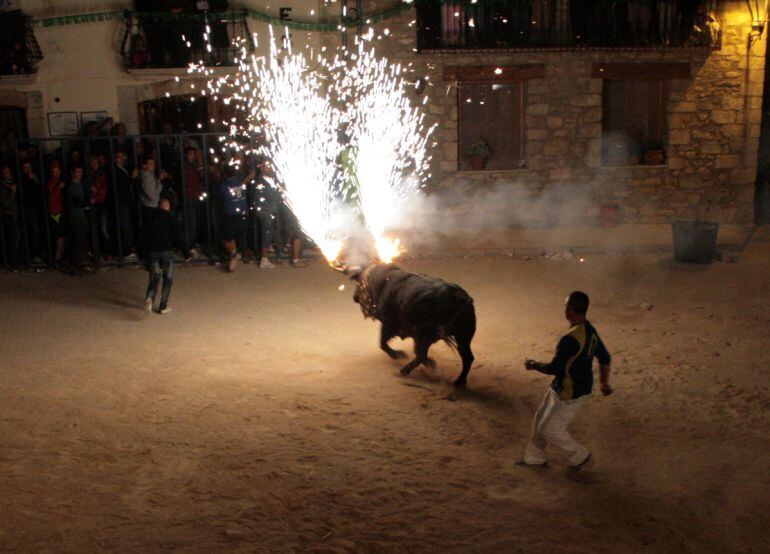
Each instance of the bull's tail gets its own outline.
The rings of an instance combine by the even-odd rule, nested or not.
[[[471,342],[475,334],[476,328],[476,321],[475,310],[472,298],[463,290],[458,287],[459,292],[456,296],[458,308],[456,313],[447,328],[448,335],[452,340],[446,342],[457,350],[462,360],[462,370],[455,382],[455,385],[462,386],[466,384],[468,374],[475,359],[471,347]]]
[[[460,287],[456,285],[450,285],[450,296],[447,305],[447,317],[444,321],[442,327],[442,339],[451,347],[459,350],[458,343],[469,343],[475,334],[476,328],[476,323],[475,310],[472,298]]]

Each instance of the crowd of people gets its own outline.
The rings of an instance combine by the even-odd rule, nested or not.
[[[169,127],[164,127],[165,134],[151,137],[129,137],[122,123],[114,124],[109,136],[100,135],[100,124],[93,123],[86,128],[84,137],[60,143],[55,151],[44,153],[37,142],[0,141],[0,267],[15,268],[48,265],[75,274],[91,271],[102,262],[148,260],[151,223],[160,211],[168,211],[179,224],[180,250],[192,257],[220,258],[229,271],[234,271],[241,262],[257,258],[261,268],[273,268],[278,257],[286,256],[292,266],[299,266],[303,238],[296,220],[282,199],[268,161],[239,153],[216,156],[202,149],[202,135],[172,134]],[[160,210],[162,200],[168,200],[168,210]]]

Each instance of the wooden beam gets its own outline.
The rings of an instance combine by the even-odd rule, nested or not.
[[[520,64],[516,65],[492,65],[470,66],[444,66],[444,81],[477,82],[491,82],[502,83],[515,82],[530,79],[535,79],[544,78],[545,70],[544,64]]]
[[[689,62],[675,63],[630,63],[595,63],[592,67],[592,77],[610,80],[647,80],[670,79],[690,79],[690,66]]]

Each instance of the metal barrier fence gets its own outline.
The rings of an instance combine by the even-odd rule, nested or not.
[[[87,247],[93,265],[136,263],[143,225],[137,171],[148,156],[156,161],[156,176],[163,176],[164,190],[175,200],[173,209],[180,221],[188,247],[201,251],[196,259],[213,263],[221,253],[219,243],[220,207],[218,203],[217,187],[225,177],[223,171],[230,158],[220,133],[148,135],[47,139],[0,140],[0,268],[42,268],[67,262],[62,254],[72,230],[68,224],[68,214],[75,206],[67,206],[63,198],[74,167],[82,167],[84,171],[83,184],[88,197],[85,207],[89,231]],[[258,219],[252,209],[247,217],[248,232],[238,249],[258,251]],[[193,190],[188,181],[195,171],[199,176],[200,190]],[[244,172],[255,169],[255,159],[246,158]],[[186,152],[193,148],[194,162],[186,160]],[[249,187],[249,206],[253,206],[253,187]]]

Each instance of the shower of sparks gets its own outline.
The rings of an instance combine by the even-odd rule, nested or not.
[[[302,230],[318,245],[327,260],[334,262],[342,247],[342,238],[334,233],[341,223],[340,198],[340,178],[336,163],[340,148],[337,137],[341,114],[331,104],[321,75],[309,67],[304,56],[290,51],[280,53],[271,29],[270,52],[266,57],[249,54],[243,41],[239,44],[240,50],[236,75],[209,80],[207,85],[209,94],[222,96],[224,102],[242,116],[226,122],[229,129],[228,147],[235,152],[243,151],[250,138],[261,134],[262,138],[250,147],[248,151],[268,159],[276,175],[276,183],[266,177],[270,185],[279,190],[284,200],[296,217]],[[204,72],[203,67],[190,67],[193,72]]]
[[[357,185],[356,199],[366,226],[374,238],[378,257],[388,263],[402,251],[400,240],[387,235],[395,230],[390,227],[397,223],[404,203],[423,185],[430,158],[426,154],[427,140],[434,128],[425,129],[424,117],[419,108],[411,105],[407,93],[412,85],[401,66],[376,57],[374,50],[365,48],[364,42],[360,42],[349,63],[342,66],[337,79],[341,100],[348,106],[343,116],[351,150],[351,181]]]
[[[336,263],[345,241],[341,229],[346,227],[344,199],[351,201],[371,235],[380,261],[391,262],[403,249],[400,240],[394,236],[403,205],[424,183],[430,158],[426,153],[427,140],[434,127],[426,129],[423,113],[408,100],[414,84],[401,66],[376,57],[374,50],[360,39],[354,51],[343,50],[334,57],[316,55],[312,68],[303,54],[279,50],[270,28],[270,54],[264,57],[249,53],[244,40],[240,42],[236,74],[225,77],[210,78],[201,93],[219,97],[243,117],[225,120],[229,133],[226,144],[234,153],[251,152],[267,157],[274,169],[278,188],[303,230],[320,248],[330,263]],[[209,77],[213,73],[201,64],[191,64],[189,71]],[[264,139],[248,148],[249,138],[261,134]],[[347,137],[346,144],[341,144],[338,135],[341,129]],[[235,155],[233,163],[237,165],[242,157]]]
[[[265,139],[258,149],[271,161],[282,187],[283,196],[305,232],[314,240],[329,261],[336,260],[342,245],[340,238],[333,235],[339,223],[339,195],[340,184],[336,165],[340,147],[337,138],[340,114],[332,105],[320,75],[309,68],[304,55],[287,52],[279,57],[275,41],[270,41],[270,57],[253,59],[240,65],[247,83],[260,83],[249,88],[247,103],[250,114],[256,114],[258,121],[267,122],[263,127]]]

